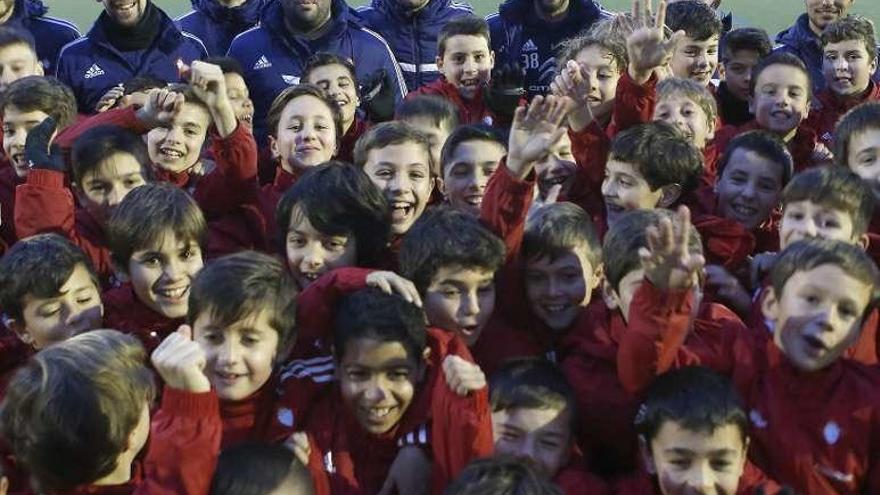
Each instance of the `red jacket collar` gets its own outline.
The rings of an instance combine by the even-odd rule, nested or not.
[[[880,100],[880,86],[871,80],[867,89],[862,94],[857,97],[849,98],[842,98],[832,91],[826,88],[817,95],[817,99],[820,105],[818,109],[832,109],[837,113],[841,114],[845,113],[856,106],[867,101]]]

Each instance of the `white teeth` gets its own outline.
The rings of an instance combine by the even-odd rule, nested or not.
[[[483,200],[483,196],[470,196],[472,197],[468,197],[464,200],[469,204],[474,205],[481,205]]]
[[[557,305],[545,305],[544,307],[548,312],[552,313],[559,312],[563,310],[568,306],[563,304],[559,304]]]
[[[736,212],[742,215],[749,216],[755,214],[757,211],[757,209],[742,205],[731,205],[731,208]]]
[[[383,408],[371,408],[370,411],[371,416],[382,418],[386,416],[391,412],[392,408],[390,407],[385,407]]]
[[[162,148],[161,150],[160,148],[160,153],[170,158],[180,158],[184,156],[184,153],[180,152],[180,151],[168,148]]]
[[[408,209],[412,206],[410,203],[402,202],[393,202],[391,205],[393,209]]]
[[[163,289],[157,290],[154,292],[162,297],[173,299],[178,299],[182,297],[187,291],[188,287],[177,289]]]

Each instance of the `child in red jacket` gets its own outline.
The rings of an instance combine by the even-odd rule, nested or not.
[[[811,113],[805,124],[815,130],[820,140],[830,149],[834,149],[835,127],[842,116],[851,109],[862,103],[880,100],[880,88],[871,78],[878,65],[874,26],[870,20],[862,16],[851,14],[828,25],[823,31],[820,38],[823,52],[822,69],[826,89],[817,94]]]
[[[754,27],[743,27],[729,31],[722,36],[719,47],[720,55],[719,74],[721,79],[715,92],[719,118],[722,125],[744,125],[754,118],[749,108],[751,72],[754,66],[762,59],[771,53],[774,48],[766,30]]]
[[[303,423],[313,439],[312,447],[323,461],[325,473],[333,493],[376,493],[386,482],[392,462],[398,454],[400,434],[418,431],[428,437],[433,465],[427,478],[420,481],[422,487],[430,483],[432,493],[441,493],[446,486],[471,459],[492,453],[491,423],[485,387],[463,397],[453,393],[440,366],[449,353],[468,355],[462,343],[452,334],[425,328],[424,315],[419,308],[396,295],[389,295],[375,289],[364,289],[345,297],[335,314],[334,359],[337,380],[331,393],[314,402]]]
[[[620,495],[677,494],[695,493],[764,494],[776,493],[778,488],[773,482],[761,480],[764,476],[747,461],[749,442],[749,417],[732,383],[724,377],[702,367],[688,367],[661,374],[645,392],[645,399],[635,419],[646,473],[618,482],[616,493]]]
[[[152,349],[166,336],[177,329],[187,314],[189,297],[193,279],[204,264],[202,254],[206,233],[206,221],[194,199],[181,189],[170,184],[152,183],[133,189],[114,210],[107,224],[107,237],[112,261],[119,274],[127,283],[104,293],[105,325],[138,336],[148,350]]]
[[[403,101],[395,110],[395,120],[407,123],[425,134],[429,139],[432,157],[432,174],[436,177],[442,177],[441,170],[441,151],[451,132],[459,126],[459,118],[456,107],[444,97],[435,95],[419,95]]]
[[[7,392],[0,417],[4,439],[9,442],[16,457],[30,472],[35,492],[62,494],[179,494],[202,495],[208,492],[219,448],[220,428],[216,397],[201,369],[204,362],[196,345],[181,334],[163,343],[153,357],[153,364],[167,385],[162,398],[162,406],[151,421],[150,402],[156,393],[152,373],[145,365],[144,349],[135,338],[110,330],[97,330],[79,335],[40,352],[16,375]],[[138,459],[149,438],[149,446],[145,457]]]
[[[443,180],[438,185],[445,202],[454,208],[478,217],[489,179],[494,173],[500,161],[507,154],[506,143],[500,133],[494,128],[483,125],[464,125],[457,128],[449,135],[442,148],[440,162],[440,176]]]
[[[576,402],[573,390],[562,373],[553,363],[541,358],[524,358],[508,362],[490,378],[490,402],[496,455],[509,455],[530,461],[541,473],[550,478],[569,495],[584,493],[601,495],[609,492],[603,481],[587,471],[585,462],[575,443],[575,431],[578,424]]]
[[[692,326],[696,275],[702,267],[702,259],[685,251],[687,214],[680,215],[674,223],[668,220],[650,232],[651,245],[640,253],[646,280],[638,289],[631,304],[630,323],[618,353],[622,382],[634,393],[641,391],[655,373],[687,364],[703,364],[730,376],[747,404],[752,429],[751,460],[769,476],[805,494],[854,494],[880,490],[880,469],[876,431],[880,426],[877,373],[871,368],[841,357],[845,350],[857,340],[865,316],[877,293],[878,269],[861,248],[843,242],[815,239],[796,242],[783,250],[771,273],[772,285],[762,301],[763,314],[774,326],[773,340],[757,338],[736,320],[719,321],[710,332]]]

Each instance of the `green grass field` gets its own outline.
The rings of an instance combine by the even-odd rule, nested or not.
[[[723,8],[733,10],[737,18],[737,24],[752,25],[766,29],[773,35],[780,30],[791,24],[803,8],[803,0],[724,0]],[[101,9],[101,5],[93,0],[43,0],[50,8],[50,14],[74,21],[84,33],[89,28]],[[868,16],[876,22],[880,23],[880,0],[861,0],[855,3],[853,11]],[[190,2],[186,0],[153,0],[173,17],[190,10]],[[483,15],[496,11],[499,0],[470,0],[476,11]],[[629,9],[632,0],[603,0],[603,4],[608,8],[614,10]],[[369,0],[349,1],[353,5],[362,5]]]

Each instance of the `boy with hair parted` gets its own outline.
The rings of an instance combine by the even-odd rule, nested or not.
[[[0,409],[0,427],[15,456],[29,472],[35,491],[65,494],[137,494],[170,493],[199,495],[207,493],[219,450],[220,426],[216,397],[202,371],[204,357],[184,329],[164,342],[152,356],[152,364],[166,384],[162,397],[162,406],[151,419],[150,404],[156,394],[152,373],[146,365],[144,349],[136,339],[113,330],[94,330],[68,339],[36,354],[13,378]],[[139,456],[149,439],[146,456]],[[83,414],[70,414],[73,409]]]
[[[830,149],[834,148],[834,130],[841,117],[848,111],[861,103],[880,100],[880,86],[871,79],[877,67],[877,44],[873,21],[860,15],[850,14],[831,23],[823,31],[820,37],[823,52],[822,67],[822,74],[825,81],[825,88],[817,94],[810,115],[805,124],[816,132],[820,140]]]
[[[484,125],[465,125],[457,128],[450,134],[443,146],[440,156],[440,169],[442,181],[438,183],[438,189],[443,195],[445,203],[458,210],[477,216],[479,215],[487,184],[507,151],[506,144],[502,136],[495,128]]]
[[[30,131],[44,119],[51,116],[58,124],[58,128],[63,128],[73,123],[76,117],[75,99],[71,90],[54,78],[33,75],[16,80],[5,88],[3,98],[0,102],[0,112],[3,116],[2,131],[4,160],[8,164],[0,166],[0,241],[10,247],[20,236],[15,231],[15,191],[17,186],[24,183],[30,171],[29,161],[25,155],[26,138]]]
[[[772,52],[773,46],[768,34],[765,30],[753,27],[744,27],[731,30],[722,37],[720,45],[720,57],[719,73],[721,78],[715,94],[719,112],[719,116],[722,125],[744,125],[754,118],[749,108],[750,90],[750,83],[753,69],[757,63]]]
[[[640,449],[646,472],[621,481],[617,486],[617,494],[624,495],[703,493],[707,490],[728,494],[745,494],[785,493],[774,482],[767,480],[747,459],[749,444],[749,416],[731,381],[707,368],[693,366],[670,371],[659,376],[648,388],[635,420],[640,442]]]
[[[531,463],[544,475],[551,479],[569,495],[584,493],[600,495],[610,492],[603,481],[587,471],[582,456],[576,444],[577,409],[574,391],[561,371],[551,362],[542,358],[522,358],[509,361],[491,376],[489,385],[496,456],[511,456],[523,459]]]
[[[864,320],[876,300],[878,268],[858,246],[835,240],[813,239],[794,242],[782,251],[771,272],[771,285],[761,301],[764,316],[774,327],[773,339],[761,338],[737,320],[715,321],[714,332],[701,332],[701,341],[693,340],[691,318],[699,297],[697,276],[703,265],[702,257],[691,254],[685,246],[691,242],[686,209],[648,231],[649,245],[639,252],[645,276],[630,305],[630,324],[621,343],[618,358],[621,381],[634,394],[642,390],[655,374],[689,364],[702,364],[731,377],[750,411],[749,418],[753,426],[750,458],[764,473],[804,494],[859,493],[878,490],[878,462],[875,430],[879,427],[876,373],[865,365],[842,357],[845,351],[858,339]]]
[[[495,69],[495,54],[491,47],[489,25],[481,18],[470,14],[457,17],[447,22],[438,35],[437,65],[443,77],[407,94],[408,99],[423,94],[439,95],[452,102],[459,112],[459,124],[484,124],[506,127],[525,92],[523,85],[524,76],[521,68],[515,65]]]
[[[203,266],[203,247],[206,241],[207,230],[205,218],[194,199],[181,189],[171,184],[151,183],[136,188],[127,194],[111,215],[107,223],[107,240],[112,262],[120,279],[127,283],[103,293],[105,309],[105,325],[137,336],[149,351],[183,323],[188,310],[188,302],[194,278]]]

